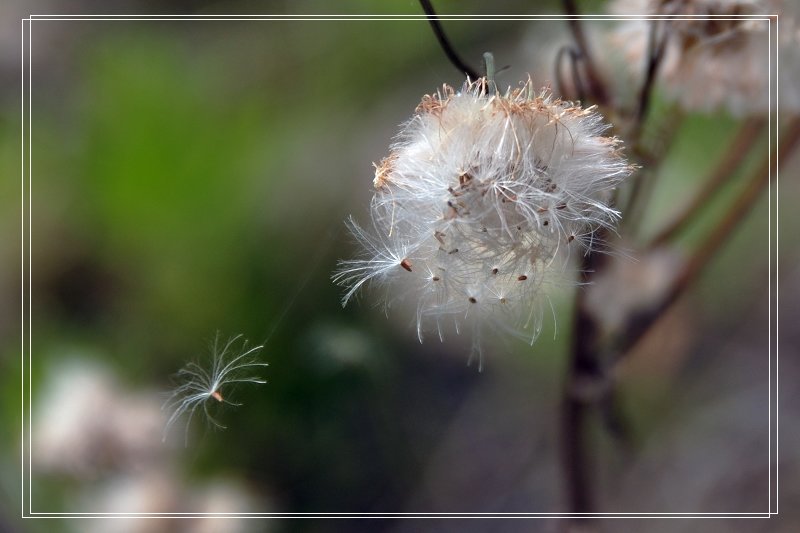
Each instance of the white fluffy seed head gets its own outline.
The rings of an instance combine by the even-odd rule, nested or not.
[[[446,85],[438,94],[424,96],[413,117],[402,126],[389,155],[376,168],[371,214],[374,232],[363,229],[351,218],[347,224],[363,250],[359,259],[341,261],[333,280],[347,288],[344,304],[368,281],[387,285],[387,303],[402,295],[416,301],[416,320],[420,340],[426,324],[433,323],[440,333],[443,319],[452,319],[459,331],[463,323],[471,323],[477,335],[485,324],[523,335],[532,342],[540,330],[543,289],[553,271],[559,271],[570,248],[593,246],[592,235],[599,227],[613,227],[620,215],[609,204],[610,191],[633,170],[620,153],[618,139],[602,135],[608,128],[593,107],[585,109],[575,104],[554,99],[546,89],[534,95],[529,82],[502,95],[488,92],[485,79],[466,83],[458,93]]]
[[[171,412],[162,434],[165,441],[170,428],[182,417],[188,414],[185,429],[185,441],[188,445],[188,433],[191,421],[197,410],[201,408],[208,421],[214,426],[221,429],[226,428],[211,415],[209,405],[224,403],[235,406],[240,405],[229,400],[227,388],[238,383],[265,384],[265,380],[252,374],[255,368],[269,366],[256,358],[263,346],[250,347],[240,334],[222,342],[218,333],[211,348],[211,360],[209,365],[202,365],[196,362],[190,362],[175,374],[177,385],[162,406],[162,410]]]

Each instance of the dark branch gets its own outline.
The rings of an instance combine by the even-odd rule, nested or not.
[[[607,90],[596,68],[579,16],[578,10],[574,0],[564,0],[564,8],[567,15],[569,14],[568,23],[577,47],[580,53],[580,58],[584,63],[587,77],[588,87],[591,95],[595,102],[604,106],[610,104],[610,98]]]
[[[619,226],[632,236],[636,235],[637,230],[641,225],[641,221],[646,212],[646,207],[650,196],[655,188],[657,180],[661,178],[663,174],[659,170],[664,161],[665,155],[674,142],[685,115],[678,105],[673,105],[664,112],[665,116],[656,131],[648,132],[649,141],[645,143],[641,135],[632,145],[631,150],[632,158],[643,168],[634,178],[624,205],[620,209],[625,215]]]
[[[594,403],[599,397],[605,381],[597,354],[598,331],[597,324],[585,303],[586,292],[579,290],[576,295],[576,310],[572,345],[562,397],[562,422],[561,427],[562,449],[562,458],[565,477],[568,509],[570,513],[592,513],[595,508],[595,501],[588,430],[589,415]],[[590,283],[592,276],[601,266],[605,258],[601,254],[591,253],[583,256],[581,283]]]
[[[640,91],[638,104],[636,112],[636,125],[632,137],[638,138],[649,109],[652,94],[658,70],[665,51],[668,38],[668,30],[664,28],[659,39],[658,33],[659,21],[653,20],[651,23],[648,41],[648,63],[646,69],[644,82]]]
[[[430,1],[431,0],[419,0],[422,8],[441,47],[445,53],[449,61],[461,72],[471,79],[476,80],[481,77],[476,71],[463,62],[459,55],[455,51],[444,32],[439,19]]]
[[[555,75],[556,82],[560,97],[568,99],[574,99],[583,102],[585,97],[585,85],[578,67],[579,53],[573,46],[565,45],[560,48],[556,56]],[[575,92],[575,96],[567,94],[566,85],[562,70],[562,64],[564,61],[565,53],[569,59]]]

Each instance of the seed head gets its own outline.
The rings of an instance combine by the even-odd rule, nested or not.
[[[195,362],[191,362],[178,371],[175,377],[178,384],[162,407],[162,410],[169,410],[171,414],[164,428],[163,438],[165,441],[169,428],[187,412],[189,417],[186,423],[186,436],[188,440],[189,425],[197,409],[201,407],[208,420],[217,428],[226,428],[210,414],[209,404],[224,403],[235,406],[242,405],[228,400],[223,394],[223,389],[234,383],[250,383],[263,384],[267,382],[256,376],[248,375],[248,371],[255,367],[268,366],[268,363],[257,362],[256,356],[263,346],[256,346],[249,348],[246,339],[236,351],[235,346],[243,335],[236,335],[222,345],[217,334],[212,347],[212,356],[210,367],[205,367]]]
[[[387,285],[386,304],[403,295],[415,300],[417,329],[421,341],[424,325],[433,323],[441,336],[443,319],[455,321],[457,332],[465,322],[472,325],[478,350],[480,331],[485,323],[534,341],[540,329],[542,290],[565,253],[579,245],[591,249],[593,232],[600,227],[612,227],[620,216],[609,204],[609,191],[632,171],[620,153],[618,139],[602,135],[608,128],[594,109],[554,99],[546,89],[534,95],[529,81],[517,89],[499,95],[487,91],[487,81],[467,82],[459,92],[445,85],[437,94],[424,96],[413,117],[402,126],[388,157],[376,166],[371,212],[372,230],[367,231],[350,218],[347,225],[361,246],[361,258],[341,261],[333,280],[347,289],[342,300],[345,305],[363,284],[373,282]]]

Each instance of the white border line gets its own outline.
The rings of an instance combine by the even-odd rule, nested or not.
[[[387,20],[409,19],[427,21],[429,16],[422,14],[366,14],[362,15],[314,14],[303,15],[285,14],[281,15],[265,14],[252,14],[248,15],[226,14],[158,15],[140,14],[31,14],[28,18],[37,20],[52,18],[59,20],[70,20],[75,18],[98,19],[104,18],[153,20],[163,18],[198,20],[212,20],[216,19],[231,20],[327,20],[370,20],[374,19]],[[731,20],[742,19],[747,20],[778,15],[752,14],[706,14],[701,17],[683,14],[639,15],[613,14],[569,15],[530,14],[518,15],[480,15],[437,14],[436,18],[443,20],[466,20],[470,21],[493,20],[560,20],[661,20],[674,19],[697,20]]]
[[[298,15],[289,15],[279,18],[269,15],[244,16],[240,15],[211,15],[197,19],[194,15],[133,15],[129,17],[112,15],[31,15],[31,18],[24,20],[75,21],[172,21],[190,22],[223,21],[297,21],[308,22],[315,21],[322,22],[334,20],[339,22],[348,21],[392,22],[397,21],[428,21],[427,17],[411,15],[380,15],[370,18],[356,17],[352,15],[332,17],[321,15],[302,16]],[[519,22],[520,20],[561,22],[567,20],[610,21],[621,21],[642,20],[646,21],[665,20],[741,20],[770,21],[770,15],[721,15],[710,17],[696,17],[684,15],[652,15],[646,16],[620,15],[608,15],[604,16],[592,15],[581,17],[557,17],[552,15],[511,17],[498,15],[494,17],[474,17],[460,16],[438,17],[442,20],[457,21],[473,21],[490,20],[494,22]]]
[[[21,194],[21,210],[20,219],[21,237],[20,241],[21,261],[21,336],[20,340],[21,350],[21,362],[20,366],[21,378],[21,465],[21,509],[23,517],[25,513],[25,438],[25,380],[25,328],[26,324],[25,313],[26,292],[25,287],[25,242],[24,233],[26,225],[25,220],[25,169],[25,93],[25,30],[26,22],[23,18],[21,22],[21,91],[20,95],[21,107],[21,174],[20,190]]]
[[[28,135],[27,143],[28,157],[27,173],[28,179],[28,207],[27,211],[28,219],[28,247],[27,251],[28,257],[27,281],[28,289],[28,362],[28,386],[27,390],[28,396],[28,487],[28,511],[32,514],[32,443],[32,330],[32,210],[32,137],[31,133],[32,125],[32,21],[28,20],[28,87],[28,127],[27,131]]]
[[[768,283],[769,287],[768,302],[769,427],[769,481],[768,512],[764,513],[567,513],[290,513],[68,513],[32,512],[32,382],[31,315],[32,187],[32,138],[31,134],[32,94],[32,21],[311,21],[428,21],[427,15],[250,15],[31,15],[21,20],[22,96],[21,130],[22,180],[22,319],[22,451],[21,458],[22,518],[93,518],[116,517],[161,518],[192,518],[210,516],[250,518],[519,518],[684,518],[769,518],[778,514],[778,458],[777,337],[778,296],[777,292],[778,208],[776,204],[776,294],[775,299],[776,329],[776,437],[775,441],[776,459],[776,511],[772,511],[772,298],[772,167],[771,163],[772,129],[772,113],[768,111],[768,174],[769,178],[768,195]],[[498,21],[537,20],[548,21],[583,20],[587,21],[672,20],[745,20],[768,21],[768,55],[768,100],[770,110],[772,99],[772,50],[771,29],[773,17],[776,22],[776,111],[779,111],[777,72],[779,51],[778,30],[779,19],[777,15],[714,15],[699,17],[680,15],[639,16],[635,15],[591,15],[579,16],[523,15],[518,16],[498,15],[467,16],[463,15],[438,15],[440,20],[475,21],[487,20]],[[27,88],[28,208],[27,280],[25,264],[25,73],[25,29],[26,25],[28,40]],[[28,410],[26,419],[25,406],[25,285],[27,281],[28,339]],[[28,429],[27,456],[28,513],[25,512],[25,436],[26,420]],[[778,136],[779,125],[776,119],[774,135]],[[779,187],[776,168],[776,201]]]
[[[779,410],[780,406],[779,397],[779,314],[779,250],[780,235],[779,224],[779,204],[780,200],[779,189],[779,164],[776,164],[775,188],[775,283],[775,404],[776,411],[775,430],[775,515],[779,513],[780,494],[779,471],[779,463],[780,459],[779,450]],[[775,57],[776,67],[775,72],[776,116],[780,118],[780,72],[779,68],[780,26],[780,16],[776,14],[776,53]],[[780,154],[779,142],[776,142],[776,163],[780,160]],[[779,134],[778,121],[775,120],[775,134],[777,140]],[[770,200],[769,205],[773,205]],[[772,396],[769,401],[772,402]]]
[[[772,337],[768,334],[768,434],[768,482],[770,487],[768,500],[770,514],[772,510],[772,472],[773,468],[772,455],[773,442],[772,437],[772,395],[771,391],[772,383]],[[767,312],[768,320],[768,332],[772,329],[772,232],[772,184],[769,178],[767,183],[768,213],[768,308]],[[772,58],[771,51],[772,45],[771,20],[769,25],[768,64],[768,109],[772,108]],[[768,174],[771,179],[772,161],[772,138],[768,135]],[[772,132],[772,117],[770,112],[768,116],[768,131]]]
[[[352,517],[367,517],[371,518],[388,517],[424,517],[428,518],[447,517],[499,517],[590,518],[618,518],[622,517],[639,518],[768,518],[776,513],[741,512],[727,513],[722,512],[696,513],[669,513],[647,512],[634,513],[614,512],[561,513],[555,512],[477,512],[473,513],[463,512],[429,512],[415,513],[393,512],[310,512],[306,513],[278,512],[271,513],[249,512],[236,513],[232,512],[213,513],[201,512],[158,512],[154,513],[138,512],[106,512],[102,513],[60,512],[35,512],[33,518],[93,518],[130,516],[141,517],[170,517],[185,518],[209,516],[240,517],[250,518],[281,517],[341,518]]]

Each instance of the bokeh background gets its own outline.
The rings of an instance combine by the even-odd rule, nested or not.
[[[410,313],[398,308],[386,316],[367,291],[355,305],[340,307],[341,290],[329,281],[337,260],[354,254],[342,222],[349,213],[365,221],[374,162],[383,158],[398,124],[408,118],[422,95],[461,81],[424,20],[412,21],[34,21],[32,32],[31,392],[33,512],[555,512],[565,510],[558,435],[559,401],[570,334],[573,288],[563,287],[551,295],[554,311],[533,348],[512,340],[489,345],[482,371],[468,363],[469,339],[417,342]],[[779,336],[781,388],[781,464],[768,460],[768,203],[765,195],[697,285],[665,317],[627,362],[620,375],[621,399],[633,439],[623,447],[598,426],[592,434],[598,494],[603,512],[766,512],[769,472],[781,469],[781,520],[703,521],[703,531],[795,531],[800,514],[787,504],[799,496],[800,460],[797,305],[800,295],[800,253],[792,236],[798,190],[795,159],[782,170],[781,192],[771,191],[781,210],[780,259],[771,272],[780,283]],[[558,521],[430,522],[193,519],[184,521],[123,519],[20,521],[19,516],[20,402],[20,99],[19,18],[32,13],[261,13],[418,14],[413,1],[321,2],[171,2],[4,2],[0,62],[0,296],[0,421],[0,531],[373,531],[558,529]],[[206,361],[216,332],[223,337],[242,334],[253,343],[264,342],[267,385],[239,385],[229,396],[243,405],[216,412],[224,432],[195,418],[186,445],[180,429],[162,444],[162,402],[175,372],[190,360]],[[476,67],[484,50],[496,53],[500,85],[514,85],[529,73],[541,84],[552,81],[555,50],[569,39],[564,21],[447,21],[444,26],[462,56]],[[723,113],[686,115],[642,224],[644,235],[688,197],[734,135],[738,120]],[[560,13],[559,3],[510,1],[491,4],[473,1],[436,5],[442,14]],[[655,521],[636,524],[650,531],[680,531],[687,523]],[[623,73],[613,78],[621,95],[630,90]],[[585,3],[585,12],[602,12],[603,2]],[[598,36],[612,23],[587,23]],[[601,49],[613,69],[614,50]],[[721,208],[709,204],[706,222]],[[657,92],[656,113],[666,112]]]

